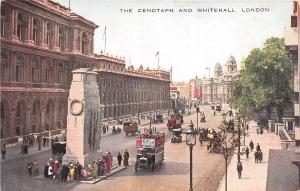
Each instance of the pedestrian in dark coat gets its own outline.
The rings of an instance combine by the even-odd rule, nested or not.
[[[6,144],[3,144],[2,147],[1,151],[2,157],[2,159],[5,159],[6,151]]]
[[[45,147],[46,146],[47,138],[45,137],[42,138],[43,142],[43,147]]]
[[[77,180],[80,181],[81,180],[82,172],[82,167],[80,163],[78,161],[76,166],[77,168],[76,167],[77,173]]]
[[[128,149],[126,149],[123,156],[124,159],[123,164],[124,162],[124,166],[128,166],[129,154],[127,150]]]
[[[261,151],[261,149],[259,143],[257,143],[256,149],[257,153],[259,151]]]
[[[257,150],[254,154],[255,159],[255,163],[258,163],[258,154]]]
[[[245,151],[247,159],[249,158],[249,149],[250,148],[246,147]]]
[[[65,165],[67,164],[63,165],[60,172],[61,176],[61,180],[62,182],[66,182],[67,181],[67,177],[69,173],[69,169],[67,165]]]
[[[251,140],[249,144],[249,145],[251,152],[254,148],[254,144],[252,140]]]
[[[118,165],[121,166],[121,164],[122,158],[123,160],[121,153],[120,155],[120,151],[117,156]]]
[[[238,176],[239,180],[241,178],[241,174],[242,174],[243,167],[241,162],[238,162],[237,166]]]
[[[29,176],[32,177],[32,173],[33,163],[30,161],[29,161],[27,166],[28,170]]]

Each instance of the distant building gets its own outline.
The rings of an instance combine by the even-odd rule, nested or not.
[[[196,77],[195,79],[191,79],[189,82],[189,96],[191,99],[195,99],[200,101],[198,102],[202,102],[202,83],[201,79],[200,79]]]
[[[185,82],[173,82],[173,86],[176,86],[178,91],[179,91],[181,99],[182,98],[188,98],[189,96],[189,84]]]
[[[237,69],[236,61],[234,57],[230,56],[224,66],[224,73],[220,63],[217,63],[214,68],[214,76],[211,78],[203,78],[202,81],[202,103],[207,104],[211,102],[213,102],[223,104],[228,104],[229,98],[231,94],[230,90],[230,86],[233,81],[238,80],[240,75],[238,70]]]

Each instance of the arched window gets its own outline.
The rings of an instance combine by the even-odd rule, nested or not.
[[[24,58],[22,56],[18,56],[16,61],[15,70],[15,78],[16,82],[21,82],[22,80],[23,74],[22,76],[22,71],[24,64]]]
[[[52,100],[49,100],[46,105],[46,114],[45,118],[46,126],[46,130],[53,129],[54,127],[54,104]],[[48,124],[48,129],[47,127]]]
[[[88,54],[88,38],[86,33],[84,33],[86,32],[82,33],[81,46],[81,50],[82,54]]]
[[[57,65],[57,83],[62,84],[64,83],[64,75],[65,77],[64,67],[63,63],[59,62]]]
[[[33,58],[31,65],[31,79],[33,83],[35,83],[39,82],[39,63],[37,58]]]
[[[2,6],[1,9],[1,37],[6,37],[8,34],[8,30],[7,32],[8,26],[9,21],[8,12],[6,8]]]
[[[54,78],[53,73],[53,67],[51,61],[49,61],[51,60],[47,61],[47,65],[45,69],[45,83],[52,83],[54,79],[53,76]]]
[[[26,133],[26,106],[24,101],[21,101],[17,103],[15,119],[15,123],[16,127],[15,126],[16,134],[17,136],[21,135],[21,128],[23,131],[23,133]]]
[[[27,24],[25,16],[21,13],[19,13],[17,17],[17,34],[18,40],[23,42],[25,41],[25,37],[27,26]]]
[[[1,102],[1,119],[2,121],[5,117],[5,111],[4,104],[5,103]]]
[[[35,100],[33,104],[31,119],[31,124],[32,132],[36,132],[38,130],[39,132],[41,125],[41,115],[40,104],[39,100]]]
[[[8,54],[3,51],[1,53],[1,81],[9,81],[9,63]]]
[[[33,21],[33,38],[34,44],[39,45],[41,42],[41,22],[38,18],[34,18]]]

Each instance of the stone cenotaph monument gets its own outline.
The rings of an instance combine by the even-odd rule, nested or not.
[[[78,161],[80,164],[85,166],[90,163],[94,160],[100,158],[100,140],[101,136],[100,131],[100,121],[102,117],[102,107],[100,103],[99,91],[97,81],[97,73],[93,72],[89,69],[85,68],[81,68],[73,71],[73,78],[69,92],[68,103],[67,130],[66,154],[63,158],[63,162]]]

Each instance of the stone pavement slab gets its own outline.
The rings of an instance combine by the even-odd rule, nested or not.
[[[256,131],[257,127],[255,121],[251,121],[249,124],[249,130],[248,135],[245,142],[247,147],[251,139],[254,143],[254,150],[249,153],[249,159],[246,159],[246,156],[244,155],[241,156],[241,160],[243,167],[242,175],[241,179],[238,178],[237,167],[237,155],[234,155],[228,167],[228,179],[227,183],[228,191],[233,191],[237,190],[242,191],[266,191],[266,186],[267,176],[269,156],[269,149],[276,149],[281,150],[281,142],[279,136],[265,131],[262,135],[257,135]],[[260,163],[255,163],[254,154],[257,143],[259,143],[263,154],[263,161]],[[224,176],[218,188],[218,191],[222,191],[225,190],[225,178]]]

